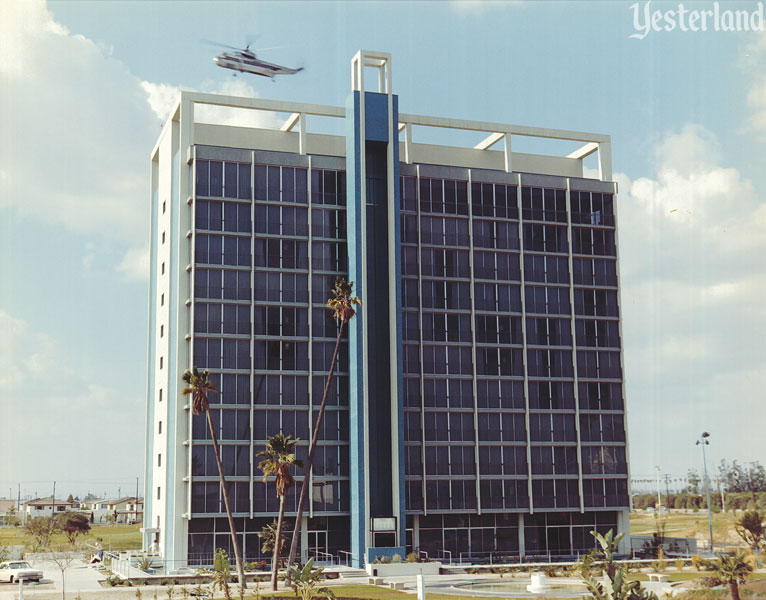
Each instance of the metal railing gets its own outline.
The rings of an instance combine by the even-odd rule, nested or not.
[[[316,549],[310,549],[308,553],[310,558],[313,553],[316,563],[323,562],[333,565],[335,564],[335,558],[333,554]]]

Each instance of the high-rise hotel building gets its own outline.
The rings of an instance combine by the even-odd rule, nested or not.
[[[193,365],[209,370],[220,392],[209,397],[244,559],[261,559],[258,533],[279,508],[272,481],[265,483],[255,464],[268,436],[280,432],[301,438],[300,454],[304,459],[333,352],[337,327],[324,305],[336,277],[349,278],[364,303],[344,338],[314,461],[310,499],[301,527],[301,555],[359,565],[380,553],[426,551],[429,556],[478,561],[501,556],[573,555],[593,547],[592,529],[628,531],[628,472],[621,344],[615,208],[609,136],[569,131],[400,113],[392,87],[390,54],[361,51],[352,60],[352,89],[346,108],[183,92],[151,155],[151,270],[144,545],[156,547],[172,565],[210,563],[215,547],[231,548],[206,418],[192,415],[180,376]],[[204,122],[212,110],[283,117],[276,126]],[[533,154],[514,151],[514,143],[541,137],[565,153]],[[294,515],[301,470],[287,500],[287,519]],[[598,175],[584,173],[583,159],[597,152]],[[334,136],[311,124],[339,123]],[[449,142],[475,135],[473,145]],[[430,133],[440,144],[415,140]]]

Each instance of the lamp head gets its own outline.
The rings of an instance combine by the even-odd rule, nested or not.
[[[711,436],[710,435],[708,432],[703,432],[701,437],[703,438],[707,438]]]

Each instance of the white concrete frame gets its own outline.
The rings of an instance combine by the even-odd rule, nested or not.
[[[406,164],[419,163],[440,164],[477,168],[501,169],[511,173],[515,170],[573,177],[582,177],[583,162],[586,157],[598,152],[599,180],[612,181],[611,140],[609,135],[557,129],[399,113],[398,130],[405,137],[400,143],[400,161]],[[284,134],[286,140],[295,140],[289,150],[304,155],[310,153],[343,156],[345,143],[335,148],[328,147],[329,140],[342,138],[310,131],[308,124],[309,115],[345,119],[345,108],[324,105],[220,95],[183,91],[172,113],[177,116],[180,105],[192,106],[196,104],[286,114],[284,122],[274,132]],[[488,135],[472,148],[433,146],[412,141],[414,127],[424,127],[482,132]],[[354,90],[364,89],[364,67],[378,68],[378,90],[391,96],[391,58],[389,54],[360,51],[352,61],[352,84]],[[512,152],[512,136],[581,142],[582,146],[565,156],[527,154]],[[195,126],[212,127],[217,125],[190,123],[183,137],[191,143],[200,143],[195,135]],[[449,148],[454,151],[449,159],[437,152]],[[548,160],[547,170],[527,167],[545,164]],[[502,152],[491,150],[503,140]],[[220,125],[230,129],[257,130],[253,128],[238,128]],[[191,151],[187,148],[187,159]]]

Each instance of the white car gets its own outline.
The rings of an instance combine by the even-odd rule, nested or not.
[[[7,561],[0,564],[0,581],[4,581],[12,583],[17,582],[20,580],[27,581],[34,581],[38,582],[42,579],[43,575],[42,571],[33,569],[29,563],[25,561]]]

